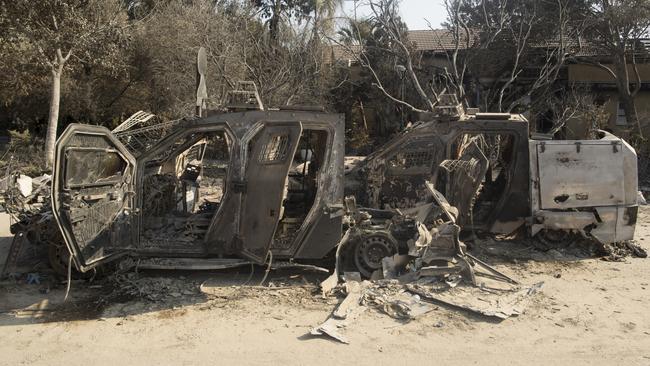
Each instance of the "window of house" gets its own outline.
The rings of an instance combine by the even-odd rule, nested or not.
[[[618,103],[616,122],[616,126],[625,126],[628,124],[627,121],[625,111],[621,102]]]

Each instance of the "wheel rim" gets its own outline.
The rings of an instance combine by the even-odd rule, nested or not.
[[[357,244],[354,257],[356,266],[360,273],[366,277],[370,277],[374,271],[382,269],[382,260],[386,257],[391,256],[397,252],[394,244],[390,239],[379,235],[376,235],[365,238]]]

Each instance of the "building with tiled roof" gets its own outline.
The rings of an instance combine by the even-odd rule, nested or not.
[[[557,84],[581,90],[588,90],[594,94],[594,98],[604,105],[610,116],[607,128],[619,135],[625,136],[625,131],[633,127],[628,124],[619,102],[616,81],[608,72],[595,64],[601,63],[611,67],[611,55],[599,46],[580,39],[566,40],[566,50],[572,55],[558,76]],[[504,63],[508,62],[490,49],[478,49],[478,33],[471,34],[470,42],[465,41],[456,46],[456,38],[450,29],[408,30],[407,37],[411,45],[420,55],[416,61],[418,68],[443,70],[447,69],[451,61],[449,55],[457,49],[461,52],[485,52],[485,56],[473,57],[473,62],[481,62],[480,67],[473,70],[480,70],[480,75],[472,75],[481,83],[488,83],[498,82],[497,78]],[[642,82],[641,92],[637,96],[639,113],[650,119],[650,39],[641,39],[634,48],[637,66]],[[364,47],[358,45],[348,46],[334,45],[331,50],[331,61],[348,66],[358,65],[357,60]],[[527,65],[522,70],[516,82],[523,85],[537,80],[539,73],[539,66]],[[572,121],[575,123],[567,125],[567,137],[585,138],[586,128],[583,121]],[[543,59],[548,51],[559,46],[559,41],[548,40],[532,46]],[[631,65],[628,67],[630,75],[634,75],[634,69]],[[499,43],[508,42],[503,38],[499,38]],[[536,120],[532,115],[531,124]]]
[[[430,29],[428,30],[410,30],[407,34],[408,40],[413,44],[415,51],[439,53],[448,52],[456,50],[456,43],[454,35],[450,30],[444,29]],[[331,46],[331,52],[326,57],[326,63],[341,62],[351,65],[355,63],[360,53],[363,49],[361,45],[342,45],[338,44]],[[459,45],[459,50],[467,49],[467,42],[461,42]]]
[[[424,52],[430,51],[435,52],[444,52],[456,50],[456,38],[453,33],[453,32],[447,29],[430,29],[428,30],[414,30],[408,31],[408,38],[414,45],[416,50]],[[459,35],[462,41],[458,45],[458,50],[466,49],[468,44],[464,31],[463,34]],[[472,40],[469,42],[470,46],[475,42]],[[474,35],[470,35],[470,37],[475,37]]]

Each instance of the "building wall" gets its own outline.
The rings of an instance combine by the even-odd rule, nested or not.
[[[604,101],[605,109],[609,116],[608,122],[605,128],[611,131],[615,134],[624,138],[628,136],[630,131],[636,129],[636,126],[626,121],[624,112],[620,105],[617,89],[614,78],[605,70],[597,66],[582,64],[574,64],[568,66],[568,79],[569,85],[587,87],[593,90],[594,94],[600,99]],[[637,112],[641,121],[650,124],[650,90],[647,89],[647,84],[650,83],[650,64],[640,64],[636,66],[644,86],[636,96],[636,102]],[[585,138],[589,127],[590,121],[585,121],[573,120],[568,123],[566,128],[567,138]],[[634,69],[632,65],[628,65],[628,70],[632,79],[634,77]],[[606,65],[611,68],[613,65]]]
[[[630,122],[626,121],[624,112],[620,107],[618,100],[618,95],[616,91],[609,92],[610,97],[606,106],[607,110],[610,114],[608,126],[616,135],[625,136],[628,129],[636,129],[638,127]],[[650,115],[650,91],[646,90],[642,90],[636,95],[635,102],[638,115],[642,123],[647,122]]]
[[[568,75],[569,81],[574,82],[603,83],[614,83],[614,78],[605,70],[597,66],[585,64],[572,64],[568,66]],[[638,64],[637,68],[643,82],[650,82],[650,64]],[[632,65],[628,65],[628,71],[632,79],[634,76],[634,69]],[[613,70],[613,65],[608,64],[607,67]]]
[[[609,116],[607,125],[603,127],[610,131],[616,135],[624,138],[628,137],[630,130],[635,131],[637,127],[633,124],[629,123],[625,120],[624,114],[619,105],[618,98],[618,93],[614,90],[609,90],[605,91],[599,91],[598,94],[606,99],[605,106],[605,110]],[[641,90],[636,98],[637,111],[642,123],[645,123],[644,136],[647,132],[650,128],[649,124],[650,122],[650,91],[645,90]],[[584,121],[579,118],[575,118],[567,122],[565,130],[567,139],[583,139],[587,137],[591,121]]]

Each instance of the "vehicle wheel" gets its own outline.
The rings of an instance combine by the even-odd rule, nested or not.
[[[369,279],[374,271],[382,269],[382,259],[386,257],[391,256],[397,253],[397,244],[388,236],[375,234],[373,235],[362,237],[356,244],[354,252],[354,262],[361,275]]]
[[[535,244],[537,248],[543,250],[547,250],[564,247],[568,246],[571,242],[573,238],[573,233],[563,230],[556,230],[544,229],[535,236],[537,240]]]

